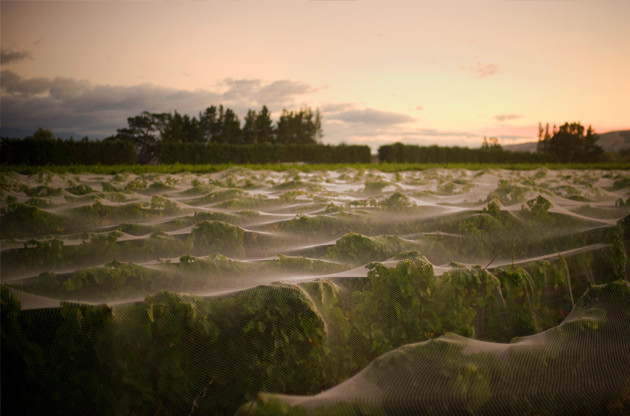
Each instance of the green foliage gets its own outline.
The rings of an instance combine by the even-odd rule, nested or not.
[[[110,183],[108,182],[102,182],[102,190],[105,192],[121,192],[122,190],[122,188],[116,187]]]
[[[396,236],[384,236],[370,237],[355,233],[351,233],[342,237],[332,246],[328,250],[327,256],[330,258],[350,263],[350,264],[357,265],[375,261],[381,261],[393,256],[397,253],[410,247],[410,244],[402,240]]]
[[[177,213],[181,211],[177,203],[165,197],[159,196],[154,194],[151,200],[150,208],[164,214],[169,215]]]
[[[136,177],[130,181],[125,185],[124,190],[127,191],[134,192],[143,190],[148,186],[147,182],[144,178],[140,177]]]
[[[14,203],[4,209],[0,218],[0,222],[2,225],[2,237],[38,235],[50,233],[61,232],[69,226],[67,219],[45,211],[35,206],[26,205],[21,203]]]
[[[77,195],[85,195],[94,192],[92,188],[87,185],[83,184],[81,184],[71,187],[65,189],[72,194]]]
[[[486,312],[491,313],[500,311],[500,307],[504,305],[500,304],[500,281],[493,275],[477,266],[470,270],[463,268],[456,268],[442,275],[438,282],[437,302],[439,302],[440,320],[439,333],[454,332],[464,336],[474,338],[476,334],[475,324],[479,328],[477,332],[484,332],[484,316]],[[482,319],[476,319],[478,313]]]
[[[11,378],[11,383],[2,383],[3,413],[12,414],[46,414],[59,415],[91,413],[105,415],[122,414],[117,406],[117,399],[111,377],[113,358],[111,354],[112,337],[111,332],[113,318],[111,309],[105,306],[77,305],[65,303],[60,308],[20,311],[20,304],[6,288],[2,286],[2,365],[3,379]]]
[[[434,300],[432,295],[435,290],[436,282],[432,266],[424,259],[418,258],[414,260],[403,260],[395,268],[388,268],[378,263],[370,264],[368,276],[371,284],[370,290],[357,294],[359,300],[351,313],[351,323],[367,341],[373,358],[397,346],[407,343],[416,342],[433,336],[439,329],[439,316],[433,305]]]
[[[389,183],[380,179],[376,179],[378,180],[366,180],[364,184],[364,192],[368,194],[373,194],[381,192],[382,189],[390,185]]]
[[[610,189],[613,190],[617,190],[625,188],[630,187],[630,178],[625,176],[623,176],[615,179],[613,185]]]
[[[572,308],[572,303],[568,265],[562,257],[553,262],[536,262],[529,265],[525,268],[514,266],[494,270],[500,284],[502,303],[501,308],[495,304],[493,309],[487,312],[485,322],[479,324],[484,326],[484,331],[491,335],[494,340],[503,341],[509,341],[515,334],[530,335],[559,324]]]
[[[511,181],[500,179],[498,186],[492,193],[488,195],[488,199],[497,199],[506,205],[510,205],[521,202],[524,202],[526,193],[529,189],[527,187],[523,187],[510,182]]]
[[[616,227],[609,221],[626,213],[626,207],[596,207],[606,226],[552,211],[544,191],[574,193],[582,189],[596,194],[597,174],[552,174],[537,188],[536,171],[512,176],[482,209],[483,199],[454,204],[462,210],[439,216],[451,207],[414,207],[401,191],[367,199],[338,211],[346,195],[320,190],[313,196],[300,190],[325,179],[324,174],[299,175],[311,167],[298,167],[284,174],[285,182],[240,168],[203,178],[187,174],[166,178],[140,171],[140,176],[124,173],[111,180],[117,190],[131,183],[127,197],[144,203],[108,206],[100,201],[59,215],[72,214],[72,226],[86,232],[34,239],[21,232],[5,239],[0,274],[14,278],[9,288],[56,299],[116,300],[112,320],[114,335],[104,335],[97,344],[107,366],[92,357],[97,375],[75,388],[77,399],[60,392],[31,397],[45,388],[54,391],[52,371],[70,371],[72,363],[49,364],[46,358],[60,320],[81,321],[75,309],[62,316],[50,311],[20,311],[18,302],[2,292],[3,375],[16,380],[22,392],[2,394],[29,402],[26,413],[71,412],[117,414],[230,414],[248,400],[262,401],[239,411],[301,412],[301,406],[287,406],[282,397],[258,395],[262,391],[290,394],[314,394],[338,384],[360,371],[387,371],[389,363],[432,362],[446,373],[419,372],[452,393],[453,400],[463,404],[454,414],[482,414],[493,397],[492,383],[503,381],[506,374],[490,372],[512,355],[477,354],[475,348],[483,344],[449,335],[436,341],[423,342],[451,332],[480,340],[509,342],[516,336],[531,335],[560,324],[574,305],[586,308],[577,299],[590,285],[626,276],[625,242],[630,234],[630,220],[623,218]],[[183,190],[191,180],[191,195],[207,195],[204,204],[216,204],[213,208],[231,208],[230,213],[206,211],[162,221],[156,216],[176,213],[179,204],[157,193],[178,182]],[[444,191],[458,192],[474,181],[469,172],[431,171],[420,174],[410,172],[397,176],[403,184],[430,187],[444,185]],[[590,310],[588,318],[574,316],[562,325],[565,335],[597,337],[608,315]],[[398,412],[396,400],[387,400],[376,410],[359,401],[313,409],[312,414]],[[0,183],[8,188],[4,216],[27,197],[8,173]],[[379,174],[347,169],[328,176],[329,183],[371,181]],[[246,197],[238,187],[264,187],[262,193],[277,184],[273,198]],[[269,213],[296,215],[289,221],[272,219],[255,211],[232,211],[245,206],[263,207]],[[566,259],[523,264],[523,259],[567,251]],[[521,198],[524,206],[520,212],[502,210],[499,196],[508,201]],[[370,263],[367,278],[350,267],[392,258],[393,267]],[[303,283],[245,288],[263,282],[289,277]],[[59,183],[44,171],[39,177],[26,178],[27,183]],[[160,291],[164,290],[220,294],[209,299]],[[332,280],[300,279],[304,275],[322,275],[346,270]],[[62,336],[84,348],[70,323]],[[526,366],[513,369],[522,379],[537,380]],[[556,363],[554,355],[545,355],[537,369]],[[272,255],[297,248],[304,257]],[[68,197],[80,204],[104,194],[92,194],[85,198]],[[466,263],[482,261],[486,268],[449,262],[454,259]],[[60,353],[79,362],[69,345]],[[427,257],[440,268],[442,275],[436,278]],[[507,265],[511,256],[518,263],[486,270],[495,263]],[[543,194],[529,201],[523,200],[529,191]],[[287,203],[297,197],[304,205],[287,207]],[[243,256],[247,248],[247,260],[239,261],[225,256]],[[405,240],[390,236],[367,237],[380,234],[404,235]],[[391,349],[411,343],[406,349],[387,354]],[[413,373],[401,366],[400,379]],[[84,183],[97,183],[104,178],[94,176]],[[566,181],[566,189],[554,188],[555,183]],[[91,398],[80,389],[96,389]],[[338,239],[333,247],[320,243]],[[101,379],[110,384],[99,390]],[[2,216],[3,235],[8,224]],[[376,358],[378,365],[365,368]],[[144,302],[136,299],[152,293]],[[91,332],[82,326],[78,333]]]
[[[278,260],[274,262],[276,267],[280,270],[284,272],[309,273],[324,273],[322,274],[338,272],[346,268],[345,266],[336,263],[308,258],[295,256],[278,255]]]
[[[175,189],[173,186],[167,184],[160,181],[155,181],[151,183],[151,185],[144,191],[147,193],[151,195],[166,192]]]
[[[153,214],[150,210],[144,209],[140,203],[132,203],[121,205],[104,205],[99,199],[91,205],[86,205],[73,209],[73,213],[89,223],[103,224],[107,224],[115,220],[120,220],[132,218],[141,218],[149,216]]]
[[[62,192],[61,188],[52,188],[45,185],[41,185],[33,188],[28,188],[24,189],[24,193],[28,196],[34,197],[51,196],[61,196]]]
[[[30,290],[36,293],[70,299],[93,299],[105,296],[114,299],[121,299],[136,296],[140,293],[149,293],[169,288],[173,280],[173,276],[163,272],[147,268],[130,263],[122,263],[115,260],[102,267],[96,267],[77,270],[66,278],[57,278],[53,273],[41,273],[30,285]]]
[[[46,199],[34,197],[35,198],[30,198],[23,202],[27,205],[35,206],[41,208],[45,208],[53,206],[52,202]],[[16,202],[16,198],[15,200],[10,200],[12,201],[7,204],[9,205],[12,203]]]
[[[204,196],[191,201],[187,201],[186,203],[193,206],[200,205],[206,205],[231,199],[242,197],[245,193],[239,189],[234,188],[232,189],[228,189],[215,191]]]
[[[197,224],[191,231],[190,238],[194,246],[196,252],[217,252],[232,256],[240,256],[244,254],[244,237],[245,233],[242,229],[224,222],[215,220],[213,221],[203,221]]]
[[[334,410],[343,410],[343,414],[486,414],[502,409],[525,409],[534,414],[544,413],[555,414],[573,413],[600,414],[605,402],[609,414],[622,414],[627,406],[626,394],[629,381],[625,370],[630,363],[628,355],[619,353],[619,338],[628,332],[626,322],[630,312],[629,306],[630,288],[626,282],[617,281],[601,286],[594,286],[576,303],[576,307],[570,318],[558,326],[547,331],[527,338],[514,340],[511,344],[487,344],[450,334],[425,342],[406,345],[377,358],[358,375],[346,383],[315,397],[290,397],[268,394],[257,396],[256,400],[240,407],[238,415],[253,414],[334,414]],[[563,386],[563,394],[547,398],[548,390],[541,390],[540,383],[551,383]],[[582,389],[585,384],[603,391],[602,396],[585,396]],[[602,366],[607,366],[606,377],[594,381],[591,376],[602,370]],[[612,360],[603,364],[602,356],[612,356]],[[519,393],[506,395],[505,391],[515,391]],[[379,394],[366,395],[366,391]]]
[[[324,376],[326,350],[323,344],[325,333],[323,322],[301,290],[283,284],[256,288],[222,299],[205,299],[163,292],[147,298],[143,304],[131,306],[122,311],[117,339],[121,346],[120,359],[125,368],[123,401],[132,413],[143,414],[159,409],[170,414],[185,414],[193,409],[203,414],[231,414],[245,401],[252,398],[261,390],[283,391],[289,393],[318,391]],[[206,358],[201,361],[197,360],[200,353]],[[135,325],[124,324],[135,321]]]
[[[353,222],[350,218],[341,216],[310,216],[300,215],[290,220],[280,223],[274,226],[281,231],[296,233],[302,235],[311,235],[331,237],[338,235],[341,232],[349,232],[352,228]]]
[[[522,209],[522,213],[526,216],[532,219],[539,220],[544,220],[549,217],[549,210],[552,206],[552,202],[539,195],[534,199],[527,201],[527,207],[523,206]]]

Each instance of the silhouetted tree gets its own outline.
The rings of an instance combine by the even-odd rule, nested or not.
[[[257,117],[256,112],[250,109],[247,114],[244,120],[244,125],[242,131],[242,139],[243,143],[248,144],[253,144],[258,142],[258,136],[256,126],[256,121]]]
[[[202,134],[203,138],[205,142],[212,142],[217,141],[221,131],[221,126],[219,121],[217,108],[216,106],[212,106],[207,108],[204,112],[199,114],[199,124]]]
[[[173,115],[169,114],[165,119],[166,123],[161,135],[161,142],[185,142],[184,125],[184,121],[182,117],[176,110]]]
[[[34,133],[32,137],[33,140],[38,141],[45,141],[54,140],[54,135],[52,131],[47,129],[39,128],[34,132]]]
[[[314,114],[310,108],[306,107],[297,112],[284,110],[283,111],[277,124],[277,141],[280,143],[286,143],[305,144],[316,143],[317,139],[321,137],[321,116],[318,110]]]
[[[234,144],[241,144],[241,133],[240,122],[237,116],[232,109],[227,108],[223,116],[222,121],[222,142]]]
[[[552,155],[562,162],[593,162],[602,161],[604,156],[602,147],[597,144],[598,137],[590,125],[586,131],[580,122],[566,123],[558,128],[554,125],[553,132],[553,136],[550,137],[546,134],[544,139],[538,143],[538,151]]]
[[[484,149],[502,149],[502,147],[499,143],[499,142],[498,138],[494,137],[484,137],[483,142],[481,148]]]
[[[138,155],[138,160],[141,162],[145,162],[151,159],[153,152],[153,146],[157,140],[157,133],[155,119],[151,113],[144,111],[139,115],[127,118],[128,128],[119,129],[117,136],[122,139],[131,140],[135,145]]]
[[[145,111],[138,115],[127,119],[128,126],[118,130],[116,138],[133,142],[139,154],[139,161],[147,161],[151,159],[157,143],[220,143],[236,145],[266,143],[295,144],[299,145],[314,144],[322,137],[321,124],[321,115],[317,109],[314,113],[308,106],[296,112],[284,110],[274,129],[269,109],[264,105],[260,112],[248,110],[242,130],[238,115],[231,109],[220,105],[209,107],[198,114],[198,118],[179,114],[176,110],[172,113],[150,113]]]
[[[272,125],[271,115],[267,107],[263,106],[260,112],[257,116],[255,124],[256,126],[257,142],[262,143],[267,142],[271,142],[275,141],[273,123]]]

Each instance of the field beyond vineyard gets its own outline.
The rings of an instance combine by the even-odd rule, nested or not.
[[[622,167],[583,166],[579,169],[523,166],[519,169],[382,165],[381,171],[367,166],[231,167],[227,168],[178,166],[129,169],[114,166],[81,168],[17,168],[0,172],[2,312],[2,412],[6,414],[238,415],[565,414],[630,414],[630,292],[627,257],[630,246],[630,172]]]

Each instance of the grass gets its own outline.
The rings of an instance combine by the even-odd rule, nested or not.
[[[412,163],[330,164],[316,164],[284,163],[282,164],[191,164],[131,165],[76,165],[54,166],[0,165],[0,172],[14,171],[23,174],[37,174],[44,171],[56,173],[72,173],[115,174],[126,172],[137,174],[148,173],[156,173],[173,174],[185,172],[196,173],[212,173],[222,171],[229,168],[238,167],[254,170],[269,170],[278,171],[295,170],[306,172],[352,168],[359,170],[372,169],[384,172],[417,171],[440,168],[452,169],[482,170],[487,169],[534,170],[543,167],[554,170],[563,169],[591,169],[614,170],[630,170],[630,163],[551,163],[547,164],[541,163],[512,164],[504,163],[448,163],[442,164],[434,163],[428,164]]]

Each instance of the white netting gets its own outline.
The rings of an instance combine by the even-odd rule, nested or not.
[[[344,169],[333,171],[258,171],[234,168],[211,174],[42,174],[27,176],[5,171],[0,179],[2,202],[2,409],[10,414],[234,414],[488,414],[626,414],[630,412],[629,296],[624,242],[630,238],[630,177],[626,171],[538,170],[529,171],[440,169],[393,173]]]

